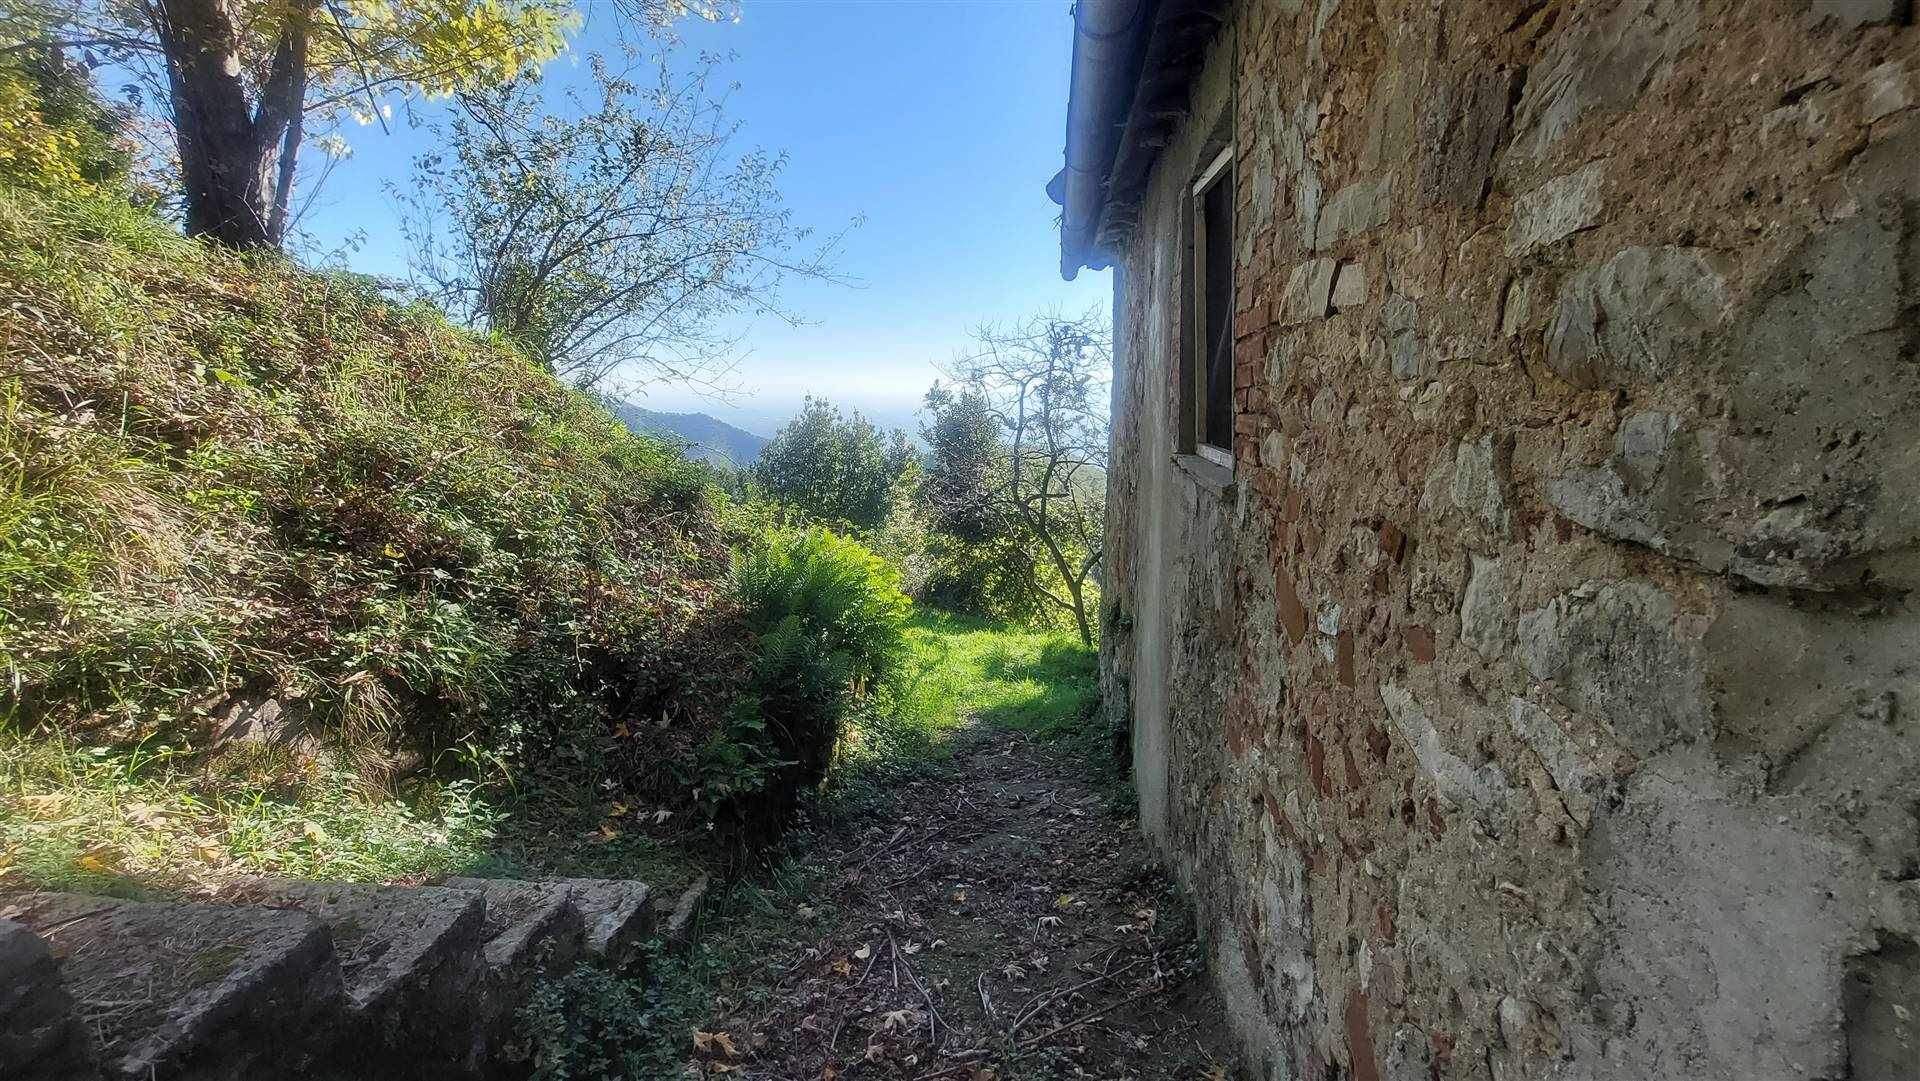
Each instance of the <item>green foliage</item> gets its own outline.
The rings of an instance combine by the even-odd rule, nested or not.
[[[901,631],[911,606],[887,562],[857,542],[818,528],[802,532],[776,533],[734,559],[733,585],[757,644],[749,679],[726,730],[710,742],[704,752],[701,789],[718,814],[731,816],[739,826],[784,809],[799,792],[824,778],[850,712],[897,666],[905,643]]]
[[[125,181],[131,156],[120,132],[121,120],[101,104],[83,72],[66,62],[57,50],[20,47],[0,54],[0,182],[56,192],[80,193],[119,186]],[[0,25],[0,45],[17,38],[19,29],[9,21]]]
[[[856,411],[848,417],[826,400],[808,397],[801,412],[778,432],[753,466],[752,476],[768,499],[795,513],[802,521],[870,531],[882,527],[889,515],[895,482],[913,458],[912,448],[901,431],[887,437]]]
[[[285,752],[259,746],[227,751],[209,762],[187,745],[150,738],[117,746],[87,746],[57,735],[30,738],[0,732],[0,886],[130,895],[210,891],[232,881],[261,875],[333,880],[379,881],[460,871],[480,856],[494,835],[499,818],[470,781],[422,784],[406,802],[382,798],[337,768],[293,762]]]
[[[520,1032],[532,1050],[532,1081],[620,1081],[669,1075],[675,1063],[663,1059],[651,1036],[656,1011],[650,1003],[646,982],[643,978],[624,977],[592,965],[579,965],[557,979],[541,981],[517,1014]]]
[[[1075,320],[1046,314],[1006,328],[984,327],[977,333],[978,350],[953,362],[954,388],[937,383],[926,397],[928,455],[918,495],[936,535],[946,538],[944,570],[929,574],[925,598],[961,611],[1044,624],[1041,612],[1071,619],[1085,645],[1093,644],[1098,600],[1097,569],[1103,542],[1107,420],[1099,389],[1108,377],[1107,332],[1098,313]]]
[[[674,723],[622,744],[616,763],[627,776],[660,767],[718,723],[727,697],[688,672],[744,636],[713,614],[727,549],[700,471],[660,444],[631,434],[596,405],[510,351],[475,339],[430,310],[387,305],[362,279],[325,277],[191,243],[120,199],[0,190],[0,342],[0,664],[0,720],[20,727],[99,731],[136,738],[157,730],[203,731],[226,702],[277,698],[320,731],[427,753],[469,744],[500,756],[532,743],[597,761],[616,714],[639,711]]]
[[[995,474],[1005,470],[1007,455],[1000,422],[982,394],[937,383],[926,394],[922,435],[927,447],[917,496],[927,510],[932,527],[964,544],[981,544],[1007,535],[1009,527],[981,495],[992,486]]]

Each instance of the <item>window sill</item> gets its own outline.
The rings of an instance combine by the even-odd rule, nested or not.
[[[1216,492],[1224,492],[1233,485],[1235,471],[1230,467],[1201,456],[1189,453],[1178,453],[1174,455],[1174,463],[1198,486]]]

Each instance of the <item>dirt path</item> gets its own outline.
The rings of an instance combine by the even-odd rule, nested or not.
[[[800,859],[831,870],[795,901],[784,949],[769,951],[731,971],[697,1042],[699,1066],[708,1075],[810,1081],[890,1078],[1013,1081],[1026,1078],[1223,1079],[1233,1076],[1232,1057],[1184,907],[1150,863],[1130,819],[1114,813],[1071,764],[1023,737],[980,725],[965,734],[951,761],[893,788],[878,809],[822,831],[803,843]]]

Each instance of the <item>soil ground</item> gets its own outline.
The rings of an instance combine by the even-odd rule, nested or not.
[[[1235,1076],[1232,1047],[1205,972],[1190,918],[1175,889],[1154,868],[1130,816],[1112,806],[1080,765],[1053,746],[986,724],[974,724],[956,737],[951,758],[924,766],[843,818],[799,834],[789,864],[826,869],[803,886],[781,891],[761,920],[783,920],[773,948],[744,951],[717,982],[710,1015],[695,1034],[695,1068],[705,1075],[788,1081],[858,1081],[868,1078],[977,1081],[1055,1078],[1222,1080]],[[724,916],[705,933],[728,935]]]

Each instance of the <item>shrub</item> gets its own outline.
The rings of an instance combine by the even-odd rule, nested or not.
[[[900,590],[897,573],[885,560],[858,543],[820,528],[801,532],[772,534],[734,559],[732,582],[746,622],[756,638],[756,651],[745,691],[737,701],[727,728],[710,742],[703,756],[702,790],[717,815],[737,827],[755,826],[782,814],[797,794],[823,779],[850,712],[898,663],[905,647],[903,627],[912,604]]]
[[[532,1056],[532,1081],[615,1081],[660,1075],[673,1064],[661,1061],[650,1022],[654,1020],[644,981],[622,977],[590,965],[583,965],[562,976],[539,983],[518,1014],[518,1026]]]

